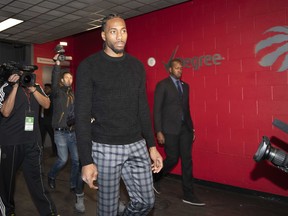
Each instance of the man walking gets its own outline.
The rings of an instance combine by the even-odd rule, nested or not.
[[[177,165],[179,158],[181,158],[182,174],[182,186],[184,195],[183,202],[194,205],[201,206],[206,205],[198,199],[194,193],[193,184],[192,159],[192,145],[195,138],[195,132],[190,112],[189,99],[189,85],[181,81],[182,71],[182,62],[178,59],[170,60],[169,69],[170,76],[159,82],[156,87],[154,99],[154,125],[158,143],[164,145],[164,149],[166,154],[162,171],[161,173],[155,175],[154,189],[156,193],[160,193],[159,188],[159,181],[163,176],[167,174]]]

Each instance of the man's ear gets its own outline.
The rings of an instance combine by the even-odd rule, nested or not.
[[[102,39],[105,41],[106,41],[106,36],[104,31],[102,31],[101,34]]]

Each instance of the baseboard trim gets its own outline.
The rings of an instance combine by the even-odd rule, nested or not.
[[[284,196],[277,195],[275,194],[258,191],[254,190],[246,189],[234,186],[227,185],[219,183],[203,180],[194,178],[194,183],[205,186],[220,189],[235,192],[248,195],[254,196],[260,198],[266,199],[267,200],[283,202],[288,202],[288,197]],[[168,174],[168,176],[167,177],[176,179],[181,180],[181,176],[180,175],[172,174]]]

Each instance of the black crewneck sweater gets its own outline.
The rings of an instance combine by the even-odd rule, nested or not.
[[[123,145],[132,143],[140,140],[144,138],[146,140],[148,147],[155,146],[151,123],[150,114],[145,87],[146,77],[145,70],[143,64],[137,59],[126,53],[121,57],[116,58],[108,56],[103,50],[90,56],[81,62],[77,70],[76,78],[75,105],[76,127],[77,142],[79,154],[82,165],[86,165],[93,162],[91,154],[91,149],[92,141],[106,144],[117,145]],[[95,120],[91,124],[91,118]]]

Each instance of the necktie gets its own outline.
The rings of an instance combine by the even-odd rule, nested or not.
[[[180,84],[181,85],[179,80],[176,81],[176,82],[179,95],[179,96],[182,101],[183,97],[182,98],[183,94]],[[183,103],[182,106],[182,121],[184,121],[183,108]]]
[[[180,81],[178,79],[176,82],[178,91],[180,96],[182,96],[183,93],[180,85]]]

